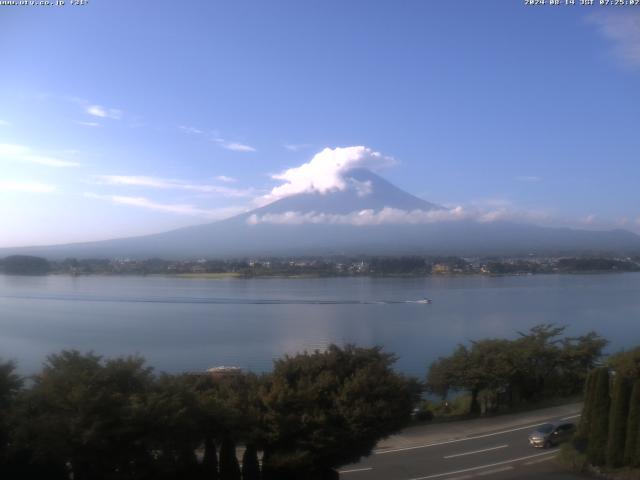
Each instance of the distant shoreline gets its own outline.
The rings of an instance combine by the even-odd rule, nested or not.
[[[208,280],[245,279],[267,279],[271,278],[290,279],[311,279],[322,278],[326,279],[349,278],[383,278],[388,279],[427,278],[457,278],[480,277],[488,278],[545,276],[552,275],[600,275],[633,273],[640,274],[638,271],[593,270],[595,271],[573,271],[551,272],[521,273],[509,273],[497,274],[465,272],[466,273],[432,274],[372,274],[352,275],[304,274],[275,274],[271,275],[265,274],[248,275],[243,273],[234,272],[212,273],[154,273],[150,274],[132,273],[116,273],[104,272],[72,274],[67,272],[52,272],[44,274],[19,274],[0,272],[0,275],[7,276],[30,277],[44,277],[53,276],[77,278],[82,277],[111,277],[168,278]]]

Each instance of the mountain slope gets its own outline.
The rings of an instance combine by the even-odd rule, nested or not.
[[[289,212],[297,212],[304,213],[315,212],[329,214],[346,214],[367,209],[380,210],[386,207],[409,211],[443,209],[441,207],[414,196],[400,189],[381,177],[366,169],[354,169],[347,172],[344,176],[348,186],[345,190],[323,194],[313,193],[304,193],[283,198],[263,207],[250,212],[247,216],[253,214],[261,215],[268,214],[279,214]]]
[[[565,228],[550,228],[510,222],[479,222],[468,220],[354,225],[342,220],[352,214],[365,210],[379,212],[385,208],[404,212],[447,213],[443,207],[427,202],[403,191],[370,171],[359,169],[344,174],[346,189],[323,193],[303,193],[283,198],[265,206],[223,221],[179,229],[164,233],[139,237],[65,245],[0,250],[0,257],[15,253],[24,253],[54,258],[77,257],[183,258],[276,255],[382,254],[497,255],[527,254],[531,252],[556,254],[586,252],[640,252],[640,237],[625,230],[603,231],[576,230]],[[261,219],[286,218],[290,215],[311,215],[300,222],[256,221]],[[310,221],[315,215],[329,216],[331,221]]]

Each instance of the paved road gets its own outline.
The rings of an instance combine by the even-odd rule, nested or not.
[[[341,468],[341,480],[459,480],[475,478],[480,479],[539,479],[569,480],[581,478],[561,471],[553,461],[558,449],[535,449],[528,444],[527,436],[537,425],[551,421],[565,419],[577,419],[580,405],[573,405],[539,411],[534,414],[513,415],[487,420],[477,420],[452,424],[427,426],[410,429],[378,446],[374,454],[358,463]],[[457,435],[447,438],[454,431]]]

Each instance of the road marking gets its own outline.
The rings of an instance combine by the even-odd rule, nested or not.
[[[529,429],[546,424],[547,422],[539,423],[496,432],[474,436],[434,443],[426,444],[415,446],[398,448],[373,452],[374,455],[385,454],[411,450],[425,448],[442,445],[485,438],[517,431]]]
[[[554,454],[553,456],[551,456],[544,458],[533,460],[529,462],[524,463],[525,466],[529,466],[533,465],[550,460],[556,457],[555,456]]]
[[[562,418],[561,420],[567,420],[575,418],[581,417],[581,414],[578,414],[574,415]]]
[[[371,467],[366,467],[368,468],[364,468],[345,470],[340,470],[338,473],[342,474],[353,473],[357,472],[370,471],[374,469]]]
[[[473,475],[462,475],[464,476],[451,477],[446,480],[467,480],[473,478]]]
[[[506,448],[509,446],[506,444],[498,446],[487,448],[479,450],[468,452],[456,454],[446,456],[442,457],[445,459],[449,459],[473,454],[486,452],[504,448]]]
[[[481,472],[476,475],[481,476],[483,476],[502,472],[507,471],[514,469],[515,468],[511,466],[507,466],[505,467],[499,468]]]
[[[413,478],[409,480],[425,480],[463,473],[495,467],[533,458],[539,457],[545,455],[556,454],[556,451],[551,451],[517,458],[494,463],[475,467],[468,468],[460,470],[448,472],[426,476]]]

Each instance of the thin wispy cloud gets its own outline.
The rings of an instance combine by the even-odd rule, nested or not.
[[[283,147],[288,150],[291,151],[296,152],[306,148],[308,148],[312,145],[308,144],[284,144]]]
[[[101,124],[97,122],[81,121],[76,122],[80,125],[81,125],[89,127],[100,127],[101,125]]]
[[[29,147],[23,145],[9,144],[0,144],[0,160],[21,162],[28,163],[37,164],[45,166],[57,168],[76,167],[80,165],[78,162],[70,161],[42,154],[35,151]]]
[[[214,194],[226,197],[241,198],[251,197],[255,195],[254,189],[239,189],[226,186],[205,184],[196,184],[180,180],[168,179],[146,176],[114,175],[101,175],[94,178],[96,182],[101,184],[117,186],[133,186],[160,189],[165,189],[182,190],[201,193]]]
[[[116,120],[120,120],[124,114],[121,110],[112,108],[107,108],[100,105],[88,105],[85,110],[87,114],[97,117]]]
[[[105,200],[118,205],[123,205],[172,214],[192,216],[205,218],[211,220],[217,220],[226,218],[243,212],[245,208],[236,206],[213,209],[200,208],[191,204],[162,203],[154,201],[145,197],[140,197],[116,195],[104,195],[92,193],[85,193],[84,197],[94,199]]]
[[[223,175],[220,175],[215,177],[216,180],[221,181],[227,183],[233,183],[237,181],[235,178]]]
[[[191,126],[180,125],[178,128],[182,131],[189,134],[194,134],[199,135],[205,133],[202,130],[195,127]]]
[[[245,144],[234,142],[230,142],[232,143],[224,143],[222,144],[223,148],[233,151],[242,152],[255,152],[256,148],[253,147]]]
[[[542,181],[541,177],[537,176],[519,176],[515,178],[517,179],[516,180],[521,182],[534,183]]]
[[[11,123],[5,120],[0,119],[0,127],[11,127],[12,125]]]
[[[35,182],[0,181],[0,192],[10,192],[33,193],[40,194],[47,193],[51,193],[56,191],[56,187],[53,185]]]
[[[233,142],[229,141],[222,137],[220,135],[217,131],[214,131],[211,136],[211,140],[215,143],[224,148],[228,150],[239,152],[255,152],[256,150],[255,148],[249,145],[237,142]]]
[[[222,137],[217,131],[211,132],[209,137],[211,141],[228,150],[239,152],[254,152],[258,150],[254,147],[243,143],[230,141]],[[194,135],[204,135],[207,133],[199,128],[191,126],[182,125],[178,127],[183,133]]]
[[[616,57],[627,66],[636,68],[640,66],[640,12],[625,10],[624,12],[600,12],[589,15],[588,20],[593,24],[595,24],[601,34],[611,42],[613,51]]]

